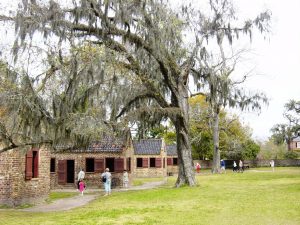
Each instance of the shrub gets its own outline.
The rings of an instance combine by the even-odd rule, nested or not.
[[[286,152],[284,156],[285,156],[286,159],[297,159],[299,156],[299,154],[295,152],[291,151],[287,151],[289,152]]]

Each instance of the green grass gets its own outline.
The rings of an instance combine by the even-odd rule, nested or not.
[[[158,177],[160,178],[136,178],[133,180],[133,184],[131,185],[135,186],[139,186],[144,184],[148,182],[152,182],[161,181],[165,179],[162,177]]]
[[[47,198],[46,202],[50,203],[56,200],[60,199],[73,197],[78,195],[78,193],[70,192],[51,192],[48,199]]]
[[[243,173],[233,173],[227,170],[227,174],[216,174],[212,175],[208,173],[197,175],[199,185],[195,187],[185,187],[177,189],[173,187],[176,177],[168,177],[168,183],[163,187],[151,190],[120,192],[113,192],[113,195],[109,197],[100,197],[86,206],[65,212],[35,213],[22,212],[17,210],[0,210],[0,224],[102,224],[154,224],[211,225],[257,225],[300,225],[300,168],[288,168],[276,168],[274,174],[267,169],[256,171],[251,169]]]

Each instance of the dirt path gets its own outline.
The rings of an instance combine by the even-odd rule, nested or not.
[[[72,192],[78,192],[78,195],[74,197],[57,200],[49,204],[36,205],[36,206],[29,208],[24,209],[20,209],[20,211],[35,212],[47,212],[60,211],[64,211],[79,207],[85,205],[91,201],[99,197],[103,197],[103,190],[95,189],[91,189],[86,191],[86,192],[87,193],[82,196],[80,194],[77,190],[72,189],[72,190],[63,189],[61,190],[55,190],[53,191]],[[146,183],[140,186],[134,186],[127,189],[113,189],[112,192],[119,191],[140,190],[151,189],[162,185],[167,181],[160,181],[156,182],[152,182]]]
[[[24,209],[21,209],[21,211],[36,212],[43,212],[62,211],[69,210],[74,208],[82,206],[93,200],[97,198],[98,195],[95,194],[91,195],[89,194],[88,196],[87,194],[82,196],[79,193],[78,196],[72,197],[70,198],[60,199],[49,204],[37,205],[33,207]]]

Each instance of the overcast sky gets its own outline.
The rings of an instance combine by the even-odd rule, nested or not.
[[[282,115],[284,111],[284,104],[291,99],[300,100],[300,90],[299,86],[300,82],[300,31],[299,26],[300,16],[299,12],[300,8],[300,0],[236,0],[242,12],[246,13],[252,11],[254,12],[258,10],[267,8],[272,11],[272,33],[268,41],[254,37],[252,47],[255,53],[254,57],[255,69],[256,74],[247,82],[247,86],[253,90],[255,89],[264,91],[270,99],[269,106],[263,108],[260,115],[253,113],[242,115],[244,122],[250,125],[253,129],[253,136],[259,138],[266,138],[270,136],[270,129],[274,124],[286,122]]]
[[[284,110],[284,104],[291,99],[300,100],[300,30],[299,28],[300,16],[299,12],[300,8],[300,0],[235,0],[238,13],[252,17],[263,10],[268,9],[272,11],[272,32],[266,41],[260,36],[254,36],[250,47],[252,48],[251,62],[254,69],[251,77],[246,84],[249,89],[255,91],[264,91],[270,100],[269,105],[263,108],[261,114],[253,113],[247,113],[239,114],[245,124],[249,125],[253,130],[253,138],[266,139],[270,136],[270,130],[273,125],[279,123],[284,123],[285,121],[282,115]],[[15,5],[22,0],[0,0],[0,7],[11,5]],[[3,43],[6,38],[5,35],[0,35],[0,46],[3,47]],[[250,69],[245,67],[245,72]]]

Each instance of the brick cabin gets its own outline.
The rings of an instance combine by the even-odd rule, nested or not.
[[[99,188],[103,186],[99,175],[104,172],[105,168],[109,168],[112,175],[112,188],[122,186],[122,177],[125,168],[128,172],[129,176],[129,185],[131,182],[131,166],[132,154],[133,152],[131,142],[128,138],[120,138],[106,137],[99,141],[92,142],[87,149],[64,150],[63,146],[58,148],[61,150],[51,153],[51,160],[50,174],[51,182],[51,189],[76,187],[77,179],[77,175],[81,168],[85,173],[85,180],[88,189],[90,187]]]
[[[294,151],[300,151],[300,136],[299,136],[292,138],[291,142],[289,144],[288,149]]]
[[[178,162],[177,145],[175,144],[171,144],[173,145],[166,145],[167,159],[167,171],[169,176],[173,175],[174,174],[178,174]]]
[[[50,164],[50,148],[46,146],[43,146],[39,148],[20,148],[9,150],[0,154],[0,205],[16,206],[24,204],[33,204],[41,202],[48,198],[50,191],[50,176],[49,172]]]
[[[143,140],[133,141],[134,155],[132,165],[133,163],[132,172],[135,177],[163,177],[167,175],[166,158],[166,153],[164,145],[163,140],[159,139],[141,139]]]

